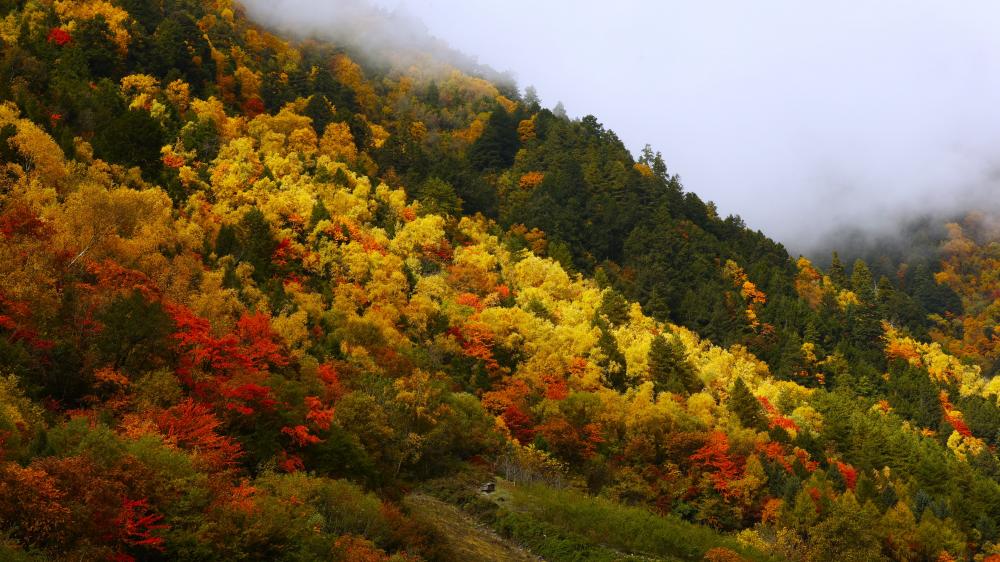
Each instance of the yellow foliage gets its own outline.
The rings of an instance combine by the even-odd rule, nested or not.
[[[63,152],[57,143],[44,131],[32,122],[22,119],[16,122],[17,133],[8,140],[11,144],[32,166],[43,181],[52,186],[59,186],[67,179],[68,173]]]
[[[842,310],[846,310],[848,307],[860,305],[860,300],[855,292],[845,289],[839,291],[836,297],[837,304]]]
[[[985,448],[985,443],[980,439],[973,436],[963,436],[956,429],[949,437],[947,441],[947,445],[959,460],[966,461],[970,455],[974,457],[979,455]]]
[[[795,280],[795,285],[796,291],[800,297],[808,303],[810,307],[814,309],[818,308],[826,292],[823,282],[823,278],[808,259],[804,257],[800,257],[796,263],[798,270]]]
[[[387,129],[376,123],[368,123],[372,133],[372,143],[375,148],[381,148],[388,139],[390,135]]]
[[[167,97],[181,115],[185,114],[191,105],[191,86],[183,80],[177,79],[167,85],[167,88],[165,93]]]
[[[122,94],[127,97],[145,94],[148,96],[156,96],[160,90],[160,85],[159,81],[156,77],[145,74],[134,74],[123,77],[120,82]]]
[[[426,137],[427,133],[427,128],[425,124],[419,120],[415,122],[411,123],[409,130],[411,136],[418,142],[423,142]]]
[[[507,113],[513,113],[517,108],[517,102],[515,102],[502,95],[498,95],[495,99]]]
[[[969,365],[965,364],[957,358],[944,352],[939,343],[923,343],[900,335],[897,329],[888,324],[884,324],[886,347],[886,353],[890,356],[904,359],[914,366],[926,368],[933,381],[944,384],[958,383],[961,394],[966,395],[983,393],[986,387],[981,377],[981,368],[977,365]]]
[[[361,68],[346,55],[340,54],[333,58],[332,64],[334,74],[338,81],[348,86],[354,93],[357,101],[367,115],[377,111],[378,99],[373,87],[365,80]]]
[[[526,143],[536,138],[535,122],[535,118],[533,115],[531,119],[529,119],[520,121],[518,127],[518,132],[519,138],[522,143]]]
[[[480,137],[485,129],[485,119],[483,116],[479,116],[471,122],[467,128],[453,133],[453,136],[468,144],[471,144]]]
[[[248,99],[259,95],[259,91],[262,81],[261,76],[259,72],[252,71],[246,67],[241,65],[234,71],[234,76],[239,84],[241,94],[244,99]]]
[[[655,175],[652,170],[648,165],[641,163],[634,163],[633,168],[646,178],[651,178]]]
[[[113,41],[121,53],[127,53],[130,36],[126,28],[130,15],[123,9],[103,0],[55,0],[54,6],[57,13],[62,21],[68,23],[74,20],[88,20],[102,15],[111,32]]]

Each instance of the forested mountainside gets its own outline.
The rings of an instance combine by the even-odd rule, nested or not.
[[[430,59],[405,65],[370,60],[330,42],[285,39],[260,28],[229,1],[2,0],[0,29],[0,558],[15,560],[464,560],[472,548],[455,537],[484,524],[506,542],[474,556],[539,556],[555,560],[1000,560],[1000,414],[997,371],[997,231],[988,217],[971,215],[917,253],[897,252],[875,264],[815,266],[685,190],[659,154],[648,148],[637,159],[594,117],[572,120],[511,85],[494,83]],[[496,491],[479,492],[480,483],[502,476]]]

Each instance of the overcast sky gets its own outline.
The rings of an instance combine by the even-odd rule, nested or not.
[[[1000,1],[865,0],[830,2],[777,1],[553,0],[369,0],[388,9],[401,10],[421,20],[433,35],[496,69],[511,71],[521,87],[534,84],[546,106],[562,100],[571,116],[595,115],[636,153],[646,142],[662,152],[671,172],[680,174],[687,189],[716,202],[722,214],[739,213],[750,224],[798,250],[843,224],[888,228],[892,216],[917,210],[954,210],[970,206],[997,205],[1000,155]],[[284,0],[283,17],[318,19],[308,0]],[[334,11],[338,0],[312,0]]]

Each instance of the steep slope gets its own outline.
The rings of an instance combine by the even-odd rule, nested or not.
[[[638,163],[593,117],[571,122],[513,89],[436,65],[396,68],[370,64],[331,43],[288,41],[259,29],[228,2],[66,2],[3,3],[0,127],[0,367],[0,518],[5,556],[87,559],[449,560],[461,556],[401,499],[411,486],[474,466],[536,491],[518,500],[551,506],[544,522],[592,537],[578,522],[616,516],[680,544],[690,522],[705,526],[695,547],[660,555],[685,559],[788,558],[798,560],[946,559],[995,552],[1000,505],[997,382],[888,319],[904,305],[861,264],[823,273],[732,218],[723,220],[667,173],[661,157],[647,150]],[[533,483],[599,494],[599,502],[532,487]]]

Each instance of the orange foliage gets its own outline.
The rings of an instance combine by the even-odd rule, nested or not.
[[[704,562],[749,562],[748,559],[727,548],[721,547],[714,547],[706,552],[703,558]]]
[[[855,488],[857,481],[857,473],[855,468],[848,464],[838,461],[836,464],[837,469],[844,478],[847,488],[853,491]]]
[[[545,398],[552,400],[563,400],[569,395],[567,381],[562,377],[558,375],[550,375],[552,374],[543,376],[543,381],[546,385],[545,390]]]
[[[478,296],[471,293],[461,293],[456,298],[456,303],[465,306],[471,307],[478,312],[482,310],[483,305]]]
[[[483,324],[472,322],[461,328],[453,327],[448,331],[460,344],[465,355],[482,361],[489,371],[495,372],[500,369],[499,363],[494,359],[491,347],[493,340],[493,335],[489,328]]]
[[[326,388],[326,396],[329,401],[334,402],[338,400],[346,393],[336,369],[331,363],[322,363],[317,369],[317,375],[323,382]]]
[[[591,458],[596,452],[596,446],[603,441],[600,428],[597,424],[588,424],[578,430],[562,416],[555,416],[535,428],[548,445],[551,451],[562,458],[572,460],[579,460]]]
[[[896,358],[905,360],[913,365],[919,365],[921,362],[921,355],[919,351],[916,347],[914,341],[908,338],[893,338],[888,340],[885,349],[886,355],[890,358]]]
[[[538,187],[544,179],[545,175],[544,172],[532,171],[526,173],[520,177],[518,184],[521,190],[532,190]]]
[[[689,459],[706,470],[711,469],[710,475],[716,490],[724,495],[730,494],[729,483],[739,477],[742,472],[742,461],[732,458],[730,454],[728,437],[723,431],[713,431],[709,436],[707,444],[696,451]]]
[[[213,469],[219,470],[233,468],[242,454],[241,446],[232,439],[219,433],[221,423],[206,405],[200,404],[189,398],[177,405],[154,414],[152,420],[168,442],[185,449],[195,451],[200,459]]]
[[[784,502],[780,499],[774,498],[769,498],[764,503],[761,515],[761,522],[766,523],[776,521],[779,515]]]
[[[54,478],[44,470],[34,467],[22,467],[16,463],[6,461],[0,468],[0,520],[6,528],[16,529],[19,536],[28,544],[41,543],[55,538],[62,534],[71,517],[69,509],[62,504],[67,494],[57,486]]]
[[[290,437],[293,444],[299,447],[305,447],[322,442],[322,439],[309,433],[309,429],[303,425],[297,425],[293,427],[284,427],[281,429],[281,433]]]
[[[322,401],[318,397],[312,396],[306,396],[305,401],[308,411],[306,419],[314,424],[318,429],[325,430],[329,429],[333,420],[334,412],[334,408],[326,408]]]
[[[369,540],[353,535],[344,535],[337,539],[334,545],[342,554],[341,560],[345,562],[387,562],[391,559],[385,552],[378,548]]]
[[[964,421],[961,412],[955,409],[951,403],[947,391],[941,390],[939,396],[939,400],[943,409],[945,419],[958,433],[964,437],[972,437],[972,432]]]

